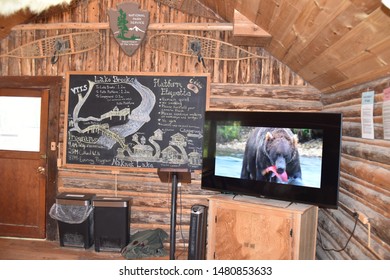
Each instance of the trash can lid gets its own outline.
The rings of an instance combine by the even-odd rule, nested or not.
[[[94,207],[128,207],[130,199],[129,197],[112,197],[96,196],[95,198],[94,196],[92,203]]]
[[[94,195],[90,194],[70,193],[62,193],[57,196],[56,201],[57,204],[76,205],[83,205],[87,206],[91,204],[91,201]]]

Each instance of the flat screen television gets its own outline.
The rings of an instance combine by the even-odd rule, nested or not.
[[[202,176],[201,187],[208,190],[218,191],[222,193],[239,194],[316,205],[323,208],[338,208],[340,154],[341,148],[342,115],[337,113],[307,112],[245,112],[207,111],[205,115]]]

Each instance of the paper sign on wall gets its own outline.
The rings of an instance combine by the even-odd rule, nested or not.
[[[373,118],[374,102],[374,91],[370,91],[366,92],[363,92],[362,95],[361,116],[361,124],[362,138],[373,139],[374,139],[374,122]]]
[[[383,123],[384,139],[390,140],[390,88],[386,88],[384,91],[384,96],[382,112],[383,116]]]

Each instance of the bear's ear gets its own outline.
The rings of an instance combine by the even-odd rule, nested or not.
[[[265,139],[267,140],[265,141],[269,141],[273,139],[273,137],[271,133],[269,132],[267,132],[266,135]]]
[[[298,140],[299,142],[297,134],[294,134],[293,137],[293,144],[296,148],[298,145]]]

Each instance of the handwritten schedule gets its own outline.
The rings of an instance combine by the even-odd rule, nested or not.
[[[96,72],[92,73],[68,72],[67,79],[65,149],[66,165],[79,165],[95,167],[142,168],[186,168],[190,170],[201,169],[204,115],[209,87],[209,80],[207,75],[197,76],[183,74],[177,75],[152,75],[144,73],[133,74]]]

